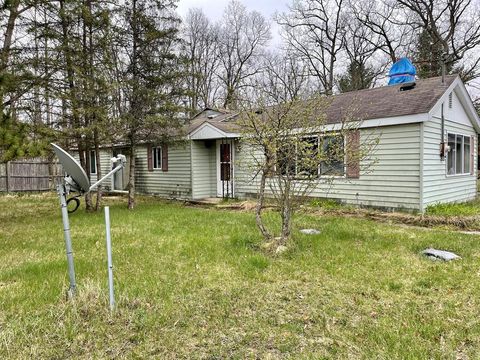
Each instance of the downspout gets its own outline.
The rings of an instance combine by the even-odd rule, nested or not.
[[[440,155],[441,161],[444,161],[446,155],[447,149],[445,142],[445,125],[444,108],[444,104],[442,101],[441,108],[441,136],[440,151]]]
[[[423,215],[425,210],[424,203],[424,162],[425,154],[424,156],[425,151],[424,146],[425,146],[424,135],[424,129],[425,123],[421,121],[420,126],[420,158],[419,171],[420,175],[419,180],[419,209],[421,214]]]
[[[444,161],[446,155],[445,134],[445,129],[444,108],[444,102],[442,102],[441,107],[441,136],[440,151],[440,155],[441,161]],[[445,85],[446,64],[445,64],[447,57],[447,53],[443,53],[442,56],[442,62],[441,66],[442,76],[442,86]]]
[[[194,179],[195,181],[194,175],[193,156],[193,141],[192,139],[188,139],[190,144],[190,188],[191,192],[190,195],[190,199],[193,200],[195,199],[194,188]]]

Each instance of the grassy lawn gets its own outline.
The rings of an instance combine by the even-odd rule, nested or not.
[[[295,231],[295,242],[285,254],[275,258],[263,255],[252,213],[190,207],[144,198],[134,212],[127,211],[123,200],[108,199],[111,210],[114,271],[118,306],[113,314],[107,308],[108,297],[103,213],[90,214],[80,211],[70,216],[79,294],[73,302],[65,299],[68,282],[60,213],[56,197],[36,195],[26,197],[0,196],[0,358],[204,358],[419,359],[477,359],[480,355],[480,237],[445,231],[412,228],[378,223],[363,219],[301,215],[296,220],[298,227],[315,227],[322,231],[321,235],[307,236]],[[418,255],[419,251],[430,246],[454,251],[463,256],[462,260],[449,263],[433,262]],[[277,214],[270,212],[270,222],[278,221]]]

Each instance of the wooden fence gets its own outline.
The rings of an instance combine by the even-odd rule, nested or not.
[[[0,163],[0,192],[17,192],[40,191],[44,191],[53,190],[58,180],[62,177],[63,171],[61,166],[57,163],[53,163],[41,158],[36,158],[34,159],[28,159],[12,161],[5,163]]]

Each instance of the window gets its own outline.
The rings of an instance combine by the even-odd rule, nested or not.
[[[320,163],[320,175],[343,176],[345,172],[344,161],[344,138],[341,136],[326,136],[321,138],[322,148],[322,160]]]
[[[162,148],[160,147],[155,147],[153,148],[152,149],[153,167],[153,169],[162,169]]]
[[[90,153],[90,174],[95,174],[97,173],[96,158],[96,152],[95,150],[91,150]]]
[[[289,175],[296,175],[296,156],[297,156],[295,144],[290,143],[285,141],[285,144],[278,150],[277,155],[277,160],[276,164],[277,170],[279,174],[284,176]]]
[[[470,137],[462,135],[448,133],[448,144],[449,150],[447,154],[447,175],[469,174],[471,170],[471,161],[470,159],[471,153]]]
[[[303,139],[297,146],[297,152],[303,156],[297,158],[297,175],[303,177],[307,177],[318,176],[319,162],[319,149],[318,145],[319,141],[319,136],[309,137]]]
[[[296,144],[286,142],[277,153],[277,159],[276,164],[277,172],[281,175],[295,175],[299,177],[338,176],[345,176],[344,153],[344,137],[337,135],[330,135],[326,136],[316,136],[306,137]]]

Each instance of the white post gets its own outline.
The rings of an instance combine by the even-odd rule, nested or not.
[[[114,295],[113,274],[112,254],[111,245],[110,221],[109,208],[108,205],[105,209],[105,214],[106,236],[107,257],[108,267],[108,273],[109,295],[110,309],[113,310],[115,305]]]
[[[75,275],[72,245],[70,231],[68,212],[66,200],[66,190],[64,185],[60,184],[57,186],[57,190],[60,200],[61,210],[63,223],[64,235],[68,268],[70,286],[68,292],[70,299],[75,295],[76,287]]]

